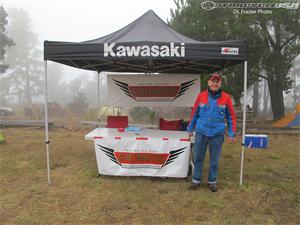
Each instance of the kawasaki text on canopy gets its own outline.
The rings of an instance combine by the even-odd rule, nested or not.
[[[104,57],[139,57],[137,56],[146,57],[150,56],[155,57],[185,57],[185,45],[184,43],[180,43],[180,45],[175,46],[175,43],[171,43],[168,45],[161,45],[163,46],[155,45],[139,45],[135,46],[117,45],[116,47],[116,43],[104,43]]]

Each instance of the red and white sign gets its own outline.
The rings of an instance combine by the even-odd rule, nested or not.
[[[110,101],[110,106],[177,106],[190,107],[193,103],[195,98],[200,90],[200,79],[199,75],[165,74],[159,75],[108,75],[108,94]]]
[[[188,169],[190,150],[190,143],[186,132],[174,131],[144,130],[140,135],[130,132],[118,132],[117,129],[107,128],[98,128],[86,135],[86,139],[93,139],[94,143],[98,169],[99,174],[125,176],[148,176],[171,177],[187,177]]]
[[[238,55],[239,53],[239,48],[227,47],[222,47],[221,52],[221,54],[230,55]]]

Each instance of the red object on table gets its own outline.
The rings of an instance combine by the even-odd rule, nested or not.
[[[181,124],[180,125],[180,120],[173,120],[171,121],[165,120],[162,118],[160,118],[159,122],[159,126],[160,130],[180,130]]]
[[[106,127],[109,128],[124,128],[128,127],[128,116],[108,116],[107,119],[107,123]]]

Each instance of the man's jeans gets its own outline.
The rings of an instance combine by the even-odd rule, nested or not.
[[[208,183],[216,183],[218,172],[218,167],[222,146],[222,145],[224,141],[224,135],[220,135],[215,137],[208,137],[197,132],[196,131],[194,150],[194,169],[192,182],[195,183],[199,183],[201,182],[202,172],[203,163],[205,158],[206,151],[208,146],[209,150],[210,160],[210,166],[208,179]]]

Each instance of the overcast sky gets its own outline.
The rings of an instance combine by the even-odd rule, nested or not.
[[[173,0],[0,0],[0,4],[3,4],[5,8],[14,7],[26,9],[33,21],[34,28],[41,41],[45,40],[72,41],[83,41],[92,39],[106,35],[115,31],[121,28],[139,17],[147,11],[151,9],[166,22],[170,15],[170,8],[174,8],[175,5]]]
[[[38,36],[41,43],[41,48],[44,40],[55,41],[67,41],[76,42],[94,39],[111,33],[125,26],[139,17],[147,11],[151,9],[166,22],[170,17],[170,9],[175,7],[174,0],[0,0],[0,5],[2,4],[6,9],[12,7],[23,8],[28,12],[32,20],[34,31]],[[75,69],[71,69],[65,66],[66,73],[81,73],[85,71]]]

